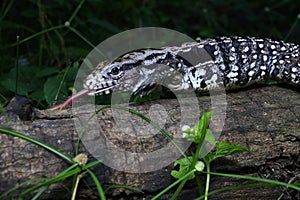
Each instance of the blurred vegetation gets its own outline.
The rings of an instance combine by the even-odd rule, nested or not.
[[[175,1],[143,0],[122,0],[118,1],[108,0],[75,0],[71,1],[63,0],[31,0],[27,1],[3,0],[0,5],[0,103],[4,103],[16,94],[31,98],[36,106],[45,107],[55,99],[63,99],[72,93],[69,89],[72,85],[80,62],[93,48],[81,38],[86,38],[90,43],[96,45],[107,38],[119,32],[138,27],[152,26],[170,28],[186,34],[193,38],[199,37],[204,38],[224,35],[228,36],[233,35],[265,37],[299,43],[300,39],[300,1],[286,0],[267,0],[263,1],[231,0],[226,1],[214,0],[203,0],[193,1],[179,0]],[[70,27],[63,25],[71,19]],[[42,30],[53,29],[49,31]]]

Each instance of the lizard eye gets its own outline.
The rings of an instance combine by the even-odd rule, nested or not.
[[[119,69],[118,67],[114,67],[112,68],[110,73],[113,75],[118,75],[120,70]]]
[[[119,65],[115,64],[111,65],[111,66],[108,71],[109,76],[114,79],[119,79],[121,76],[122,72]]]

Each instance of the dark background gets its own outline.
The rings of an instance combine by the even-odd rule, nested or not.
[[[23,1],[3,0],[0,4],[0,99],[1,106],[16,94],[31,98],[36,107],[47,107],[50,102],[56,99],[63,99],[70,95],[74,79],[81,62],[92,48],[82,37],[94,45],[98,44],[109,37],[126,30],[134,28],[151,26],[169,28],[184,33],[193,38],[203,38],[219,36],[230,36],[234,35],[245,36],[265,37],[299,43],[300,37],[300,1],[288,0],[269,0],[261,1],[229,0],[225,1],[213,0],[201,0],[195,1],[179,0],[175,1],[143,0],[130,1],[126,0],[117,1],[109,0],[89,0],[83,1],[51,0],[45,1],[39,0]],[[63,26],[81,3],[81,7],[72,20],[70,26],[73,30]],[[40,32],[48,29],[54,29],[50,31]],[[17,36],[19,36],[19,44],[17,44]]]

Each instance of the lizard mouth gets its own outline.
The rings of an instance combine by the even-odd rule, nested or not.
[[[114,81],[110,81],[108,82],[103,82],[99,84],[100,87],[96,89],[87,89],[90,91],[86,94],[93,96],[96,96],[106,94],[110,94],[112,92],[112,88],[116,86],[116,82]]]
[[[111,86],[109,87],[103,88],[95,90],[90,90],[87,94],[91,96],[96,96],[106,94],[110,94],[112,91],[113,86]]]

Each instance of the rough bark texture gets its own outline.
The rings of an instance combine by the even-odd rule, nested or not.
[[[287,182],[299,179],[300,167],[300,95],[299,91],[289,89],[277,86],[267,86],[227,94],[227,109],[225,125],[219,140],[241,145],[249,149],[253,153],[244,153],[216,160],[213,164],[213,171],[263,177]],[[0,133],[0,194],[22,182],[37,177],[53,177],[67,168],[70,164],[45,149],[18,138]],[[76,144],[78,137],[74,123],[69,111],[64,111],[59,114],[55,112],[35,111],[34,120],[21,120],[14,109],[12,113],[14,104],[9,104],[7,114],[0,113],[0,127],[6,127],[38,139],[73,157],[75,154]],[[172,164],[162,169],[153,172],[143,173],[128,173],[115,170],[100,164],[92,169],[99,179],[104,188],[113,185],[124,185],[136,187],[144,191],[144,195],[121,189],[114,189],[109,191],[107,195],[108,199],[149,199],[176,180],[170,176],[170,172],[173,168]],[[114,127],[115,123],[112,118],[111,111],[107,110],[99,115],[99,123],[102,129],[101,133],[114,143],[125,149],[135,152],[149,151],[161,148],[167,142],[159,133],[146,139],[135,140],[133,136],[127,135]],[[300,199],[299,192],[281,187],[261,187],[257,188],[237,189],[213,195],[210,199],[276,199],[283,194],[283,199]],[[177,113],[181,113],[177,100],[168,99],[134,105],[132,108],[146,114],[151,105],[161,105],[170,116],[167,121],[166,128],[172,135],[181,134]],[[255,182],[238,179],[212,176],[210,191],[230,186],[247,184]],[[54,184],[43,194],[41,199],[70,199],[71,194],[58,184]],[[199,197],[195,182],[191,181],[186,186],[178,199],[189,199]],[[81,184],[80,185],[77,197],[83,199],[94,199],[98,198],[95,194],[96,190],[92,191]],[[210,97],[199,97],[202,109],[209,110]],[[80,144],[79,152],[88,154],[91,162],[93,158],[86,150],[84,145]],[[87,183],[94,189],[94,184],[86,174]],[[170,199],[171,193],[165,195],[160,199]],[[15,197],[25,188],[11,194]],[[70,185],[71,180],[66,180],[65,184]],[[136,123],[143,123],[138,118]],[[99,140],[104,139],[99,136]]]

